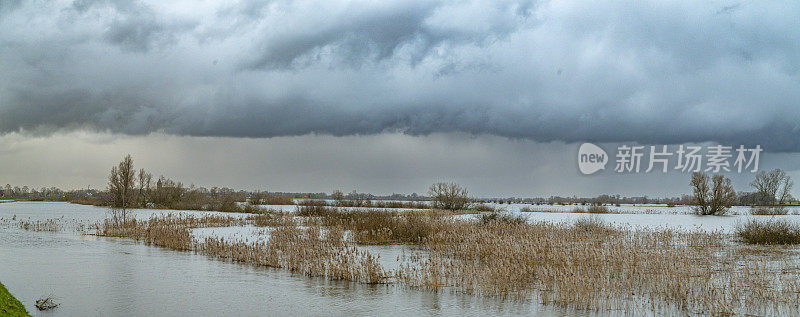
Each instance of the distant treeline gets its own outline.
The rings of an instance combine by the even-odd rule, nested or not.
[[[353,206],[378,206],[389,205],[379,201],[384,200],[429,202],[429,197],[416,194],[395,194],[382,196],[365,193],[352,192],[343,195],[338,191],[331,193],[320,193],[252,191],[237,190],[226,187],[214,187],[210,188],[189,186],[162,176],[141,190],[143,194],[137,195],[138,207],[197,210],[212,210],[214,206],[233,209],[236,202],[242,203],[252,201],[258,205],[288,205],[295,204],[294,199],[333,200],[339,201],[330,205]],[[476,199],[478,203],[521,204],[566,204],[589,205],[604,204],[608,205],[625,204],[646,204],[691,205],[693,197],[689,195],[667,198],[653,198],[645,196],[635,197],[626,197],[619,195],[600,195],[596,197],[571,197],[553,196],[545,198],[484,198]],[[109,206],[108,191],[92,189],[64,190],[54,187],[30,188],[26,186],[13,186],[8,184],[0,189],[0,197],[7,199],[60,201],[101,206]],[[757,192],[738,192],[737,197],[737,205],[756,205],[763,204]],[[797,204],[797,200],[793,199],[786,204]]]
[[[559,204],[588,205],[595,205],[602,204],[609,205],[634,204],[694,205],[693,195],[682,195],[679,197],[657,198],[652,198],[647,196],[635,197],[624,197],[620,195],[600,195],[596,197],[579,197],[575,196],[571,197],[551,196],[547,198],[489,198],[479,199],[478,202],[491,203],[544,204],[554,205]],[[737,193],[736,203],[739,205],[769,205],[773,203],[768,201],[763,198],[763,194],[756,192],[746,192],[742,191]],[[792,198],[782,203],[785,204],[798,204],[797,200]]]
[[[7,199],[18,198],[62,198],[67,192],[55,187],[43,187],[39,189],[26,186],[13,186],[7,183],[4,187],[0,187],[0,196]]]

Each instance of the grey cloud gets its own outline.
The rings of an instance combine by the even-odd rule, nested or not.
[[[359,65],[367,61],[383,60],[394,56],[403,45],[414,46],[410,62],[416,62],[428,55],[431,49],[446,42],[462,43],[460,42],[481,43],[489,39],[501,38],[521,26],[518,19],[525,19],[529,16],[531,1],[509,2],[499,1],[495,4],[497,10],[507,14],[493,18],[487,29],[482,32],[472,32],[468,30],[429,25],[427,20],[442,10],[447,10],[448,2],[420,1],[402,1],[398,3],[387,1],[385,7],[374,7],[358,8],[337,17],[342,20],[332,24],[321,23],[318,27],[276,35],[266,31],[262,34],[266,36],[257,47],[254,59],[243,66],[250,69],[273,68],[289,68],[298,60],[326,48],[330,49],[348,65]],[[258,19],[269,20],[272,16],[263,14],[254,16]],[[252,9],[262,13],[263,7]],[[252,7],[252,1],[247,4]]]
[[[161,132],[178,135],[268,138],[309,134],[364,135],[398,132],[414,135],[454,132],[540,141],[673,143],[713,141],[732,144],[760,144],[770,151],[800,151],[800,32],[796,27],[797,7],[779,3],[634,2],[600,1],[592,4],[564,1],[543,2],[515,1],[408,1],[354,2],[265,1],[221,2],[186,9],[172,3],[80,0],[67,7],[37,8],[37,2],[23,2],[0,19],[0,41],[7,49],[0,56],[0,126],[1,132],[91,129],[131,134]],[[37,24],[27,29],[16,27],[32,13],[56,22]]]
[[[108,0],[74,0],[71,7],[84,19],[88,19],[102,10],[113,9],[114,13],[106,24],[102,33],[102,38],[109,43],[129,52],[146,52],[155,46],[163,46],[173,43],[178,35],[188,32],[197,25],[197,21],[183,21],[179,19],[171,20],[169,16],[160,15],[147,4],[140,1]]]

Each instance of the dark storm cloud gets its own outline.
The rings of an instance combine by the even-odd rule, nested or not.
[[[525,1],[498,4],[501,10],[508,12],[504,19],[492,20],[487,28],[477,31],[455,28],[440,28],[427,24],[426,20],[435,14],[437,10],[447,10],[446,5],[431,1],[407,1],[398,3],[388,3],[384,6],[358,8],[355,4],[351,11],[332,15],[341,20],[334,23],[322,23],[296,32],[290,31],[286,34],[271,34],[267,31],[263,33],[266,37],[259,44],[254,61],[245,65],[250,68],[288,68],[300,58],[313,54],[319,54],[319,50],[329,48],[333,54],[352,65],[359,65],[366,61],[382,60],[394,56],[403,45],[413,46],[412,62],[417,62],[429,54],[430,50],[445,43],[457,43],[466,42],[480,45],[491,39],[501,38],[513,31],[519,26],[518,21],[528,18],[530,3]],[[258,19],[270,19],[269,15],[258,15]]]
[[[800,29],[797,22],[800,6],[793,2],[599,2],[459,1],[224,1],[193,4],[153,1],[79,1],[67,2],[10,2],[0,8],[0,68],[0,130],[45,133],[62,130],[87,129],[136,134],[155,132],[201,136],[268,137],[309,134],[356,135],[399,132],[420,136],[443,131],[485,134],[538,141],[675,143],[712,141],[735,144],[760,144],[771,151],[800,151]]]
[[[71,3],[78,19],[91,19],[97,14],[107,14],[112,19],[106,24],[102,37],[108,43],[129,51],[138,52],[145,52],[154,46],[174,42],[176,35],[192,29],[198,23],[178,20],[166,20],[170,17],[160,16],[150,7],[140,1],[113,0],[76,0]]]

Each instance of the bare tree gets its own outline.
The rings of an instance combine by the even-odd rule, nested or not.
[[[788,202],[793,199],[791,192],[793,185],[793,181],[792,181],[790,176],[786,175],[783,179],[781,186],[781,189],[778,196],[778,203],[782,205]]]
[[[336,201],[339,202],[345,199],[345,197],[342,191],[337,189],[338,190],[334,190],[331,195],[331,198]]]
[[[693,202],[696,212],[701,215],[724,215],[728,210],[736,201],[737,197],[730,179],[719,174],[715,175],[711,178],[711,185],[709,185],[709,177],[706,173],[693,173],[690,184],[693,189]]]
[[[737,198],[736,193],[732,186],[732,183],[730,179],[720,174],[718,174],[713,176],[712,181],[713,184],[710,204],[710,212],[714,215],[722,215],[726,213],[731,206],[735,203]]]
[[[267,193],[260,191],[256,191],[251,194],[250,203],[252,205],[262,205],[266,204],[267,198]]]
[[[135,205],[136,189],[136,174],[131,156],[127,155],[117,166],[112,167],[109,177],[108,187],[110,199],[110,204],[112,211],[112,216],[115,222],[124,224],[127,220],[127,209]]]
[[[149,201],[151,189],[152,175],[153,174],[147,173],[143,168],[139,170],[138,177],[138,191],[137,195],[138,201],[139,206],[145,207]]]
[[[455,183],[449,183],[439,182],[431,185],[429,189],[429,196],[433,197],[432,206],[435,208],[450,210],[460,210],[469,207],[471,200],[468,196],[468,192],[467,189]]]
[[[706,173],[694,172],[692,176],[690,183],[693,190],[693,197],[692,204],[695,205],[694,209],[698,214],[705,215],[710,214],[708,210],[709,208],[709,177]]]
[[[793,182],[786,172],[780,169],[776,169],[769,172],[762,171],[757,174],[754,180],[750,185],[755,188],[758,198],[760,204],[767,205],[783,204],[792,198],[790,193],[793,186]]]

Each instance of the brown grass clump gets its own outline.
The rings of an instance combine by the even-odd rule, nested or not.
[[[561,211],[549,209],[536,209],[529,207],[525,206],[527,207],[523,207],[518,211],[523,212],[548,212],[548,213],[552,212],[555,213],[564,212],[566,211]],[[580,209],[579,213],[580,212],[584,212],[583,208],[578,207],[572,211],[575,212],[575,210]]]
[[[543,303],[550,303],[584,309],[602,309],[675,313],[730,314],[737,312],[772,314],[790,312],[800,301],[798,297],[800,272],[796,269],[788,270],[763,259],[737,256],[734,246],[725,243],[722,234],[713,232],[687,232],[648,229],[624,230],[610,227],[588,218],[573,225],[548,223],[518,224],[496,221],[486,223],[459,221],[445,222],[444,229],[429,237],[423,245],[425,252],[411,257],[396,273],[398,280],[408,285],[436,291],[448,287],[468,294],[520,298],[536,298]]]
[[[583,216],[579,218],[573,223],[573,227],[577,230],[585,232],[596,233],[596,234],[611,233],[613,230],[613,228],[605,223],[602,219],[594,215],[589,216]]]
[[[152,217],[146,221],[131,219],[121,222],[115,222],[108,219],[97,225],[99,235],[104,236],[132,238],[146,243],[177,250],[196,251],[210,256],[244,262],[249,264],[283,268],[311,276],[322,276],[332,279],[341,279],[367,283],[383,283],[388,275],[383,269],[376,257],[343,240],[343,230],[335,228],[324,233],[321,227],[315,225],[302,230],[289,216],[272,214],[252,215],[244,219],[211,215],[196,217],[189,215],[177,215],[169,214]],[[209,238],[199,241],[192,236],[191,229],[201,227],[241,225],[251,222],[256,224],[262,221],[279,224],[271,233],[268,240],[255,242],[229,241],[222,238]]]
[[[522,212],[534,212],[539,211],[532,208],[525,206],[527,207],[521,207],[519,211]]]
[[[520,215],[513,215],[505,213],[493,212],[489,213],[482,213],[479,219],[481,223],[486,224],[500,223],[502,224],[517,225],[526,223],[526,218]]]
[[[494,212],[501,211],[495,207],[487,204],[481,203],[480,204],[476,204],[472,205],[469,209],[470,210],[481,212]]]
[[[788,208],[781,206],[752,206],[750,209],[750,213],[753,215],[788,215]]]
[[[587,208],[587,213],[602,214],[609,213],[609,208],[603,205],[592,205]]]
[[[257,265],[282,268],[309,276],[323,276],[333,280],[346,280],[367,283],[383,283],[387,276],[376,257],[367,252],[359,250],[354,246],[339,240],[322,238],[321,227],[310,227],[304,230],[294,226],[283,226],[277,228],[272,232],[268,241],[252,243],[240,242],[230,242],[220,238],[206,238],[199,247],[200,252],[218,257]]]
[[[289,225],[295,225],[294,219],[290,214],[281,212],[272,212],[268,213],[261,213],[252,215],[248,215],[245,220],[252,222],[253,225],[259,227],[275,227]]]
[[[266,197],[264,201],[265,206],[266,205],[294,205],[295,203],[293,199],[289,197],[281,195],[271,195],[267,197]]]
[[[324,200],[314,199],[305,199],[297,202],[298,207],[299,206],[329,206],[328,202]]]
[[[298,205],[307,206],[318,206],[341,207],[375,208],[398,209],[430,209],[431,207],[428,203],[420,201],[383,201],[379,200],[375,201],[369,200],[338,200],[334,201],[318,200],[310,200],[304,200],[298,203]]]
[[[301,207],[297,214],[308,218],[306,223],[314,225],[322,225],[328,227],[340,227],[353,232],[354,242],[366,244],[418,243],[423,241],[437,229],[430,226],[435,223],[428,220],[432,218],[439,218],[452,213],[442,212],[423,213],[410,211],[402,212],[373,209],[362,209],[342,210],[335,208],[315,206],[311,207]]]
[[[60,230],[60,226],[56,219],[49,219],[45,221],[19,221],[17,224],[18,227],[24,230],[33,231],[42,231],[55,232]]]
[[[800,226],[789,222],[785,220],[778,220],[760,221],[755,219],[751,219],[742,224],[738,224],[735,230],[735,234],[746,243],[751,244],[775,245],[790,244],[800,244]]]

